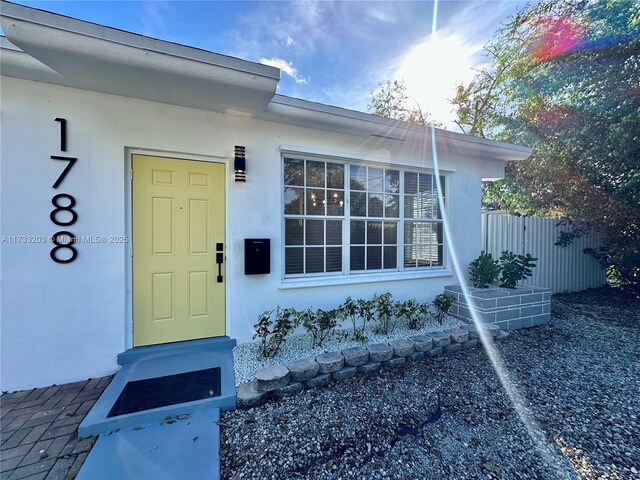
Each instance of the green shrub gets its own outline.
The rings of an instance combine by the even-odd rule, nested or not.
[[[452,295],[444,294],[439,294],[434,298],[433,305],[436,311],[433,315],[434,319],[441,325],[444,321],[445,316],[450,312],[455,301],[455,299]]]
[[[362,322],[362,328],[356,332],[354,338],[358,341],[365,342],[367,339],[365,332],[366,324],[371,321],[372,321],[375,315],[375,296],[374,299],[369,300],[359,299],[356,301],[357,309],[357,315],[361,318]]]
[[[416,330],[422,327],[425,316],[430,314],[428,304],[420,303],[415,299],[411,299],[404,302],[397,302],[395,306],[395,311],[398,318],[406,320],[408,328],[412,330]]]
[[[266,358],[275,356],[284,342],[286,337],[298,327],[298,315],[295,309],[290,308],[282,309],[277,305],[277,309],[263,312],[258,318],[258,322],[254,325],[255,333],[252,338],[255,339],[259,337],[261,341],[259,348],[259,356]],[[275,318],[273,321],[271,316],[275,313]]]
[[[322,347],[324,342],[328,337],[337,325],[337,319],[339,312],[336,310],[331,310],[327,311],[319,309],[314,312],[310,309],[300,313],[300,317],[303,327],[313,336],[313,343],[312,348],[318,347]]]
[[[391,333],[395,327],[395,305],[391,298],[392,296],[389,292],[381,295],[374,295],[372,302],[379,324],[375,329],[376,333],[387,335]]]
[[[483,251],[478,257],[470,263],[469,267],[470,279],[473,286],[477,288],[487,288],[489,284],[493,283],[498,279],[500,272],[498,261],[493,259],[492,255]]]
[[[509,288],[515,288],[520,280],[523,280],[532,275],[532,270],[536,265],[534,262],[538,260],[529,254],[524,255],[518,255],[509,251],[503,251],[498,261],[494,260],[491,254],[482,251],[479,257],[472,261],[469,266],[470,279],[473,286],[477,288],[486,288],[492,283],[499,279],[500,281],[500,287]]]
[[[360,316],[360,300],[355,301],[349,296],[345,301],[338,309],[338,314],[340,318],[350,320],[352,324],[352,338],[357,341],[366,341],[366,336],[364,330],[366,320],[363,319],[363,323],[360,329],[358,326],[357,321]]]
[[[538,260],[529,254],[524,255],[516,255],[515,253],[508,251],[503,251],[500,258],[500,287],[509,288],[515,288],[520,280],[523,280],[532,275],[532,270],[536,265],[534,262]]]

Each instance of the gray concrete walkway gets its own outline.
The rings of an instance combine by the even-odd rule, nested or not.
[[[51,480],[74,479],[95,442],[95,438],[79,440],[77,434],[77,427],[113,378],[109,376],[75,383],[4,394],[0,398],[0,480],[26,479],[31,480]]]

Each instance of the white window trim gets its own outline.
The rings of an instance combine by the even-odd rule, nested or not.
[[[404,172],[413,172],[435,174],[435,170],[414,165],[397,163],[390,164],[388,160],[355,158],[326,153],[322,154],[317,150],[310,154],[308,150],[301,150],[295,147],[281,145],[280,174],[280,188],[281,249],[281,262],[280,289],[288,289],[338,285],[408,280],[429,278],[452,277],[453,275],[449,265],[448,238],[443,228],[443,267],[411,267],[405,270],[382,270],[350,272],[350,243],[346,237],[348,231],[347,224],[351,217],[346,214],[350,208],[350,196],[347,191],[350,184],[347,169],[348,165],[383,167],[402,171],[400,192],[403,192]],[[345,168],[344,215],[336,218],[343,221],[343,272],[337,272],[309,274],[300,274],[296,276],[286,276],[285,233],[285,222],[286,218],[282,210],[284,203],[284,160],[287,156],[302,159],[345,163]],[[450,219],[450,200],[451,196],[450,181],[450,175],[454,170],[448,169],[442,170],[438,173],[444,177],[444,184],[447,200],[445,204],[446,217]],[[404,228],[398,231],[398,255],[404,251]],[[400,193],[401,201],[399,222],[404,220],[402,208],[404,193]]]
[[[281,153],[281,159],[288,155],[311,157],[321,160],[328,161],[338,161],[346,163],[361,163],[370,166],[379,166],[396,167],[402,169],[417,169],[421,171],[434,173],[434,169],[424,167],[425,163],[432,164],[432,159],[426,158],[413,164],[396,158],[379,156],[350,152],[343,152],[312,147],[305,147],[285,144],[281,144],[279,148]],[[441,174],[455,173],[457,169],[445,164],[439,168]]]
[[[281,289],[289,289],[341,285],[371,283],[423,279],[432,278],[453,277],[453,272],[449,269],[445,267],[430,267],[427,269],[416,269],[413,271],[369,273],[353,273],[349,275],[341,274],[337,274],[315,277],[286,278],[281,280],[279,287]]]

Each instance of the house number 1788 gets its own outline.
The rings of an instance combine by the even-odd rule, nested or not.
[[[67,193],[60,193],[53,196],[51,202],[54,208],[50,214],[50,219],[56,226],[70,226],[76,223],[78,217],[77,213],[74,209],[76,202],[75,198],[71,195]],[[74,246],[75,240],[75,234],[65,230],[60,230],[52,235],[52,239],[54,246],[50,252],[50,256],[53,261],[57,263],[71,263],[76,259],[78,254],[77,250]],[[52,155],[50,158],[57,161],[64,161],[68,162],[64,169],[53,184],[52,188],[57,189],[63,182],[77,161],[75,157]],[[55,121],[60,123],[60,151],[67,152],[67,123],[65,118],[56,118]]]

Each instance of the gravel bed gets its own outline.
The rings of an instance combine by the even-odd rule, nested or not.
[[[253,379],[258,369],[267,366],[278,364],[285,365],[292,361],[313,357],[323,353],[334,351],[340,351],[346,348],[377,343],[385,343],[391,340],[457,327],[463,323],[452,317],[446,317],[442,325],[432,322],[427,322],[418,330],[410,330],[404,322],[398,322],[390,335],[381,335],[373,332],[374,324],[367,325],[366,333],[368,340],[364,343],[349,339],[352,329],[336,329],[331,336],[324,342],[323,347],[311,348],[313,342],[310,334],[297,334],[287,337],[278,354],[272,358],[258,358],[259,345],[255,343],[244,343],[236,346],[233,351],[236,386]]]
[[[557,479],[568,478],[595,479],[640,479],[640,366],[640,300],[614,292],[590,291],[552,297],[552,324],[511,334],[509,338],[496,346],[526,406],[540,430],[543,441],[536,442],[520,420],[482,348],[411,364],[368,377],[358,376],[352,380],[269,403],[259,408],[224,412],[221,419],[221,465],[223,478],[379,479]],[[441,416],[433,413],[434,397],[439,399]]]

